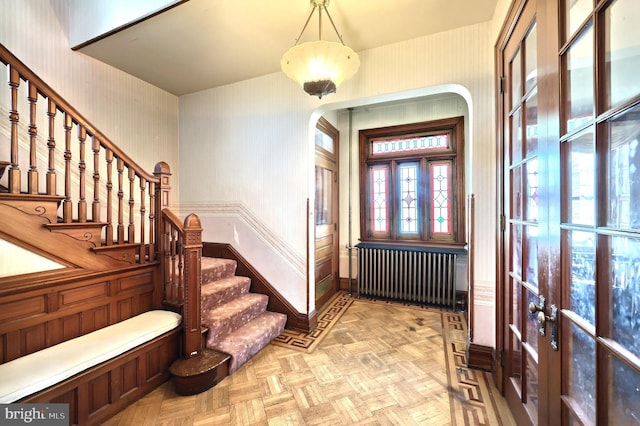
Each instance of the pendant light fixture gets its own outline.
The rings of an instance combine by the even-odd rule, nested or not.
[[[358,55],[349,47],[345,45],[327,9],[330,0],[311,0],[312,10],[294,46],[285,53],[281,60],[281,68],[286,75],[299,83],[308,94],[320,97],[335,92],[337,87],[346,79],[351,78],[358,70],[360,63]],[[318,12],[319,32],[319,40],[298,44],[313,15],[316,11]],[[341,43],[322,40],[322,16],[324,10]]]

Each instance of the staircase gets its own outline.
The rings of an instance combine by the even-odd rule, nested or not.
[[[286,315],[267,311],[268,296],[249,292],[250,278],[235,275],[237,264],[235,260],[206,257],[202,257],[201,268],[202,283],[201,288],[202,325],[207,327],[206,348],[229,354],[231,358],[228,368],[229,375],[234,372],[259,351],[283,332],[286,321]]]

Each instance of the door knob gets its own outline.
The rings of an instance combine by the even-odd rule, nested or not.
[[[545,307],[546,301],[544,297],[545,296],[539,296],[539,305],[537,305],[533,302],[530,302],[529,307],[529,312],[533,314],[537,312],[545,312]]]
[[[537,313],[536,318],[539,324],[539,331],[540,335],[544,336],[546,335],[545,322],[546,318],[545,316],[546,304],[546,300],[544,296],[539,296],[539,303],[537,306],[534,302],[530,302],[529,307],[529,311],[532,315]]]

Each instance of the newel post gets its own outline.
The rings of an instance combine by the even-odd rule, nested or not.
[[[184,303],[183,308],[184,338],[184,357],[188,358],[200,355],[202,348],[201,319],[201,267],[202,245],[202,228],[201,223],[197,215],[191,214],[185,218],[184,223],[185,244],[184,249]]]
[[[155,165],[153,174],[159,179],[159,183],[156,187],[156,197],[157,207],[156,211],[161,212],[163,208],[168,208],[170,203],[170,196],[169,198],[171,187],[170,177],[171,175],[170,168],[168,164],[164,162],[160,162]]]

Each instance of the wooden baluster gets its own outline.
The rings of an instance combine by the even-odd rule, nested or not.
[[[127,166],[128,168],[129,190],[129,200],[128,202],[129,208],[128,241],[130,243],[135,243],[135,232],[134,213],[135,201],[134,197],[135,179],[135,172],[132,167]]]
[[[48,108],[47,113],[49,125],[49,134],[47,143],[48,151],[48,167],[46,183],[46,191],[47,195],[57,195],[56,181],[55,158],[55,149],[56,145],[55,138],[55,118],[57,111],[57,107],[53,100],[49,99],[48,102]]]
[[[177,235],[176,241],[177,243],[176,250],[178,262],[177,267],[177,274],[176,285],[177,289],[176,294],[176,299],[179,304],[184,304],[184,257],[183,245],[184,241],[181,235],[177,231],[176,235]]]
[[[121,245],[124,241],[124,230],[123,207],[123,200],[124,196],[123,187],[123,179],[124,163],[122,159],[118,158],[117,161],[118,183],[118,213],[117,236],[117,243]]]
[[[86,191],[85,193],[86,185],[86,161],[85,163],[86,131],[83,125],[78,125],[79,156],[79,161],[78,165],[79,171],[79,186],[78,215],[78,221],[81,223],[86,223],[87,219],[87,214]]]
[[[71,161],[72,157],[71,146],[71,136],[72,124],[73,124],[71,115],[65,111],[64,113],[65,145],[64,155],[65,167],[64,178],[65,176],[65,187],[64,189],[65,197],[63,201],[63,222],[68,223],[72,222],[72,210],[71,187]]]
[[[107,194],[106,202],[107,210],[107,223],[105,229],[105,244],[109,246],[113,245],[113,208],[112,204],[113,184],[112,178],[113,170],[112,172],[114,158],[113,153],[110,149],[106,149],[106,165],[107,180],[106,184]]]
[[[145,234],[146,206],[145,208],[146,186],[146,179],[140,177],[140,210],[140,246],[139,263],[146,263],[147,259],[146,260]]]
[[[164,298],[164,302],[173,303],[172,291],[173,275],[171,234],[171,225],[167,222],[163,225],[162,236],[162,254],[161,252],[163,266]]]
[[[148,254],[149,258],[149,262],[155,261],[157,257],[156,252],[158,242],[156,239],[155,231],[156,227],[155,192],[156,191],[155,182],[150,182],[149,185],[149,238],[149,249]]]
[[[100,222],[100,208],[99,189],[100,175],[99,171],[100,167],[99,155],[100,151],[100,142],[96,136],[92,136],[93,164],[94,171],[93,174],[93,183],[94,181],[93,190],[92,215],[92,220],[95,222]]]
[[[29,81],[28,90],[28,99],[30,106],[30,122],[29,126],[30,144],[30,167],[28,173],[28,192],[31,194],[38,194],[38,181],[37,160],[37,147],[36,143],[37,139],[37,126],[36,122],[37,100],[38,94],[36,86],[33,82]]]
[[[171,188],[170,175],[171,177],[170,169],[167,163],[163,162],[158,162],[154,168],[154,175],[158,180],[158,182],[153,193],[154,199],[154,212],[156,213],[154,216],[155,228],[154,241],[156,241],[156,246],[158,250],[162,250],[160,242],[163,242],[162,237],[159,233],[163,231],[161,226],[163,209],[169,207],[169,193]]]
[[[10,78],[9,83],[11,96],[11,108],[9,114],[9,118],[11,125],[11,134],[10,138],[11,142],[10,153],[10,161],[11,165],[9,170],[8,179],[8,192],[16,194],[21,192],[21,176],[19,166],[19,159],[18,126],[19,122],[18,103],[18,88],[20,84],[20,77],[18,71],[14,67],[10,65]]]
[[[173,304],[178,302],[178,289],[179,283],[178,264],[177,243],[176,232],[172,225],[168,225],[170,226],[170,260],[170,293],[170,300]]]

